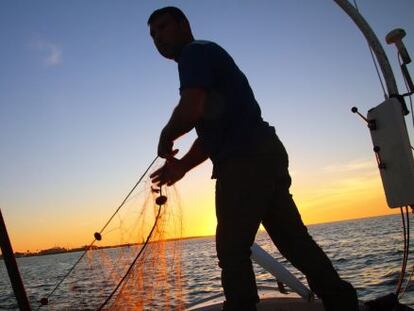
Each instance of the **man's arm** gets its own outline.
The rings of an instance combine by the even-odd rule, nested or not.
[[[208,155],[207,154],[204,150],[202,146],[199,138],[197,138],[190,149],[184,157],[180,159],[181,164],[187,173],[189,171],[203,162],[208,159]]]
[[[178,104],[175,108],[168,122],[161,133],[158,148],[158,155],[163,158],[169,158],[173,157],[175,153],[173,150],[173,142],[178,138],[192,129],[203,114],[206,98],[206,91],[201,88],[189,88],[182,91],[180,100]]]
[[[169,158],[163,166],[159,169],[150,175],[153,183],[157,183],[158,186],[163,186],[161,185],[167,184],[168,186],[172,185],[178,181],[183,178],[186,173],[206,160],[209,157],[202,147],[198,137],[194,142],[192,146],[185,156],[181,159],[176,159],[173,157]]]

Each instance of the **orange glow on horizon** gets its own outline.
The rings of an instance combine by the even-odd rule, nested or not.
[[[317,180],[312,184],[300,179],[293,186],[291,190],[305,225],[393,214],[400,212],[387,207],[380,179],[375,171],[353,176],[354,174],[343,174],[342,178]],[[15,252],[35,251],[55,247],[74,248],[87,245],[93,240],[93,235],[102,225],[105,221],[103,214],[97,219],[90,217],[85,222],[85,215],[95,215],[91,207],[91,211],[73,216],[69,219],[59,219],[52,223],[45,223],[35,219],[22,221],[17,226],[8,228]],[[195,174],[181,183],[178,188],[178,199],[179,207],[172,205],[167,208],[177,208],[175,220],[169,220],[170,224],[165,235],[166,238],[183,238],[201,236],[210,236],[215,234],[216,220],[214,202],[214,180],[206,179],[206,174]],[[129,241],[130,237],[115,235],[107,245],[120,244]],[[143,236],[138,237],[134,236],[136,242],[142,242]],[[124,223],[124,227],[133,227],[134,223],[128,224]],[[18,226],[24,226],[28,230],[18,230]],[[182,224],[181,230],[177,230],[177,226]]]
[[[297,192],[296,201],[302,216],[303,221],[307,224],[312,224],[346,220],[394,214],[398,213],[397,210],[388,208],[382,186],[379,176],[376,173],[372,174],[368,174],[356,177],[354,176],[347,177],[328,183],[312,186]]]

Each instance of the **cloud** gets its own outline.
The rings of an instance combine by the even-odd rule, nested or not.
[[[378,172],[367,173],[357,176],[340,178],[334,181],[323,184],[316,188],[308,189],[301,193],[301,197],[302,203],[305,209],[322,208],[332,208],[332,206],[347,206],[358,205],[357,202],[361,202],[370,198],[378,196],[382,193],[382,189],[381,179]]]
[[[357,160],[353,160],[349,162],[340,164],[330,165],[323,168],[323,170],[329,173],[339,173],[352,172],[365,171],[369,170],[370,171],[375,170],[377,166],[374,159],[369,160],[365,159],[364,160],[358,159]]]
[[[307,209],[319,208],[337,205],[351,205],[359,200],[368,197],[377,196],[382,190],[380,174],[374,159],[354,159],[349,161],[341,163],[336,163],[323,168],[320,177],[311,184],[297,191],[301,197],[302,203]]]
[[[49,67],[58,65],[62,63],[63,59],[63,49],[56,44],[42,39],[37,39],[32,42],[31,47],[35,50],[42,54],[43,62],[45,65]]]
[[[50,44],[46,47],[49,49],[49,53],[45,59],[45,63],[49,66],[52,66],[60,64],[62,61],[62,49],[58,47],[59,46],[52,44]]]

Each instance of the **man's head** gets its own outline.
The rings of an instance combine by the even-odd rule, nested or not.
[[[159,53],[163,56],[169,59],[176,59],[184,46],[194,40],[188,20],[182,11],[175,7],[164,7],[153,12],[150,16],[147,23],[150,28],[150,34]]]

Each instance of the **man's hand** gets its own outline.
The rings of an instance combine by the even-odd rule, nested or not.
[[[172,158],[178,153],[178,149],[173,150],[173,140],[168,137],[165,133],[166,132],[162,131],[159,141],[158,146],[158,156],[160,157],[168,160]]]
[[[170,186],[174,184],[178,181],[183,178],[187,171],[184,166],[181,160],[179,160],[173,157],[170,157],[161,168],[152,173],[150,176],[152,183],[158,184],[156,185],[159,186],[165,185]]]

